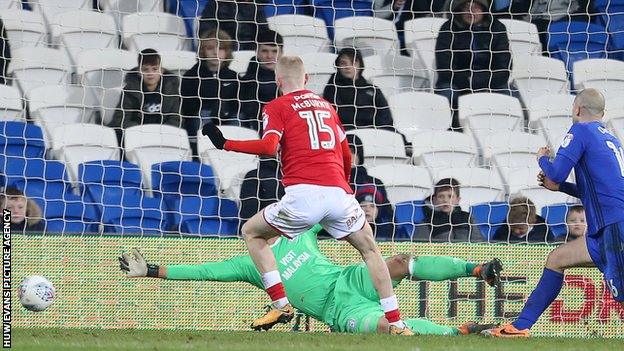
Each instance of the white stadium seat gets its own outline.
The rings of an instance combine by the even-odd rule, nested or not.
[[[549,94],[568,94],[568,78],[565,65],[561,60],[540,56],[533,56],[525,55],[523,56],[514,56],[512,72],[511,76],[524,104],[528,105],[533,98]]]
[[[83,10],[90,10],[93,6],[93,0],[29,0],[29,3],[33,11],[42,14],[48,27],[53,22],[53,18],[58,14],[69,11],[82,9]],[[50,28],[47,32],[51,32]]]
[[[279,33],[283,38],[284,43],[283,48],[285,54],[295,54],[299,55],[308,53],[323,52],[329,52],[331,47],[325,23],[322,19],[304,15],[292,14],[286,14],[269,17],[267,20],[269,28]]]
[[[229,68],[240,75],[244,75],[247,69],[251,59],[256,56],[256,51],[252,50],[242,50],[238,51],[233,51],[233,58],[230,63]]]
[[[429,90],[429,77],[427,69],[420,65],[420,62],[404,55],[389,55],[376,55],[364,57],[364,67],[363,76],[373,84],[379,87],[387,99],[396,94],[418,90]]]
[[[109,14],[114,17],[117,29],[121,31],[122,20],[124,16],[135,13],[156,12],[164,12],[164,4],[165,0],[99,0],[100,7],[104,10],[102,11]]]
[[[548,94],[535,97],[527,104],[529,115],[529,125],[530,129],[537,129],[539,120],[543,118],[560,118],[571,121],[571,115],[574,96],[567,94]]]
[[[444,178],[455,178],[460,184],[460,207],[467,212],[470,206],[482,203],[502,200],[504,192],[504,187],[499,176],[495,171],[487,169],[475,167],[448,167],[440,170],[434,174],[434,183]]]
[[[97,106],[91,94],[82,86],[70,85],[52,85],[36,88],[31,90],[28,95],[29,108],[31,116],[37,125],[41,126],[48,137],[47,139],[51,140],[55,128],[62,125],[81,123],[93,123],[95,120],[95,113]]]
[[[118,32],[113,17],[107,14],[86,10],[75,10],[58,14],[52,18],[50,25],[52,33],[52,42],[60,47],[65,49],[69,57],[73,64],[77,64],[77,57],[78,53],[92,49],[113,48],[119,48]]]
[[[415,135],[412,140],[412,158],[415,164],[425,165],[433,170],[450,167],[466,167],[473,166],[477,157],[477,149],[474,140],[471,136],[462,133],[443,130],[422,132]]]
[[[40,86],[69,83],[71,78],[71,67],[68,59],[63,51],[41,47],[23,47],[12,51],[12,58],[7,72],[12,75],[15,80],[23,95],[27,95],[29,91]]]
[[[565,135],[572,125],[572,119],[570,118],[566,119],[562,118],[543,118],[539,120],[539,127],[542,133],[547,141],[549,146],[553,152],[557,151]]]
[[[123,33],[123,41],[128,50],[140,51],[147,48],[152,48],[158,51],[186,50],[190,48],[190,39],[187,38],[186,31],[183,19],[175,15],[162,12],[149,12],[147,13],[137,13],[124,16],[122,21]]]
[[[199,130],[197,134],[198,146],[198,153],[203,163],[211,165],[215,174],[218,179],[220,189],[226,197],[237,200],[240,194],[240,186],[245,174],[251,170],[257,168],[258,161],[255,155],[233,152],[216,149],[208,137],[203,136]],[[258,133],[251,129],[233,126],[219,126],[220,129],[226,139],[241,140],[254,140],[259,138]]]
[[[534,24],[527,21],[507,19],[501,19],[500,22],[505,25],[510,44],[510,48],[513,56],[530,55],[541,55],[542,50],[542,46],[539,39],[538,29]]]
[[[42,46],[46,46],[47,40],[47,31],[44,20],[41,14],[29,11],[14,8],[0,10],[0,17],[3,23],[5,31],[11,50],[15,50],[23,47]]]
[[[431,176],[426,168],[405,164],[390,164],[373,167],[368,170],[368,174],[373,177],[380,179],[383,183],[387,192],[389,201],[394,204],[406,201],[418,200],[422,200],[431,193],[432,185]]]
[[[309,54],[311,53],[301,55],[304,65],[305,72],[309,75],[309,79],[306,85],[306,88],[322,96],[324,88],[327,85],[330,78],[336,71],[335,62],[337,55],[332,53],[317,53]]]
[[[600,90],[606,99],[622,98],[624,95],[624,62],[611,59],[587,59],[574,62],[573,75],[574,84],[576,89],[593,88]]]
[[[460,96],[458,102],[459,120],[461,125],[467,129],[469,133],[473,134],[480,148],[484,147],[483,138],[488,135],[495,132],[502,131],[521,130],[524,126],[524,115],[519,100],[513,97],[501,94],[491,93],[478,93]]]
[[[65,163],[69,172],[70,176],[73,181],[77,181],[78,177],[78,166],[80,163],[97,160],[119,160],[120,156],[120,152],[115,131],[111,128],[93,124],[80,124],[75,124],[61,125],[53,130],[51,144],[53,157],[60,160]]]
[[[152,164],[170,161],[191,161],[191,153],[189,139],[187,133],[184,129],[178,128],[168,125],[146,124],[127,128],[124,133],[124,147],[128,161],[140,165],[143,176],[143,184],[148,191],[152,190],[151,171]]]
[[[422,63],[429,71],[432,88],[435,81],[435,71],[436,67],[435,58],[435,47],[440,28],[448,20],[443,18],[425,17],[406,21],[404,25],[405,31],[405,45],[411,52],[413,57],[418,57]]]
[[[77,57],[77,73],[79,83],[90,91],[100,109],[103,123],[108,124],[111,120],[115,109],[119,103],[126,72],[137,66],[137,54],[129,51],[116,49],[96,49],[82,52]]]
[[[5,85],[0,85],[0,121],[14,121],[23,119],[24,115],[23,112],[22,97],[20,91],[16,87]]]
[[[489,160],[492,167],[520,167],[528,164],[532,165],[535,164],[535,154],[540,147],[546,146],[546,142],[542,135],[531,134],[519,131],[503,131],[488,136],[484,139],[483,154],[486,165]]]
[[[22,7],[22,5],[21,0],[0,0],[0,9],[21,9]]]
[[[357,16],[353,17],[346,17],[334,20],[335,36],[335,43],[338,50],[347,47],[354,47],[360,50],[363,56],[369,56],[377,54],[387,53],[391,51],[399,48],[398,37],[394,23],[392,21],[374,17],[362,16]]]
[[[536,164],[517,168],[501,169],[504,183],[510,196],[520,195],[525,196],[532,200],[536,207],[538,214],[543,206],[560,203],[571,202],[571,198],[566,194],[559,192],[550,191],[538,185],[536,178],[540,170]]]
[[[198,62],[198,58],[196,53],[189,51],[164,51],[159,53],[161,60],[161,66],[166,69],[179,76],[181,76]]]
[[[414,135],[421,132],[434,131],[446,131],[451,125],[452,115],[448,99],[442,96],[430,93],[418,92],[405,92],[389,97],[389,104],[394,122],[395,128],[409,140],[412,140]]]
[[[407,163],[408,158],[406,154],[405,146],[403,138],[400,134],[388,130],[368,128],[349,130],[347,134],[352,134],[356,135],[361,139],[365,156],[363,161],[366,166],[375,166],[387,164],[396,164]]]

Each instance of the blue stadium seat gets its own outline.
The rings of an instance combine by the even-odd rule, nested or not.
[[[172,203],[166,203],[167,210],[171,213],[174,230],[181,231],[180,224],[186,221],[198,219],[200,217],[218,217],[219,198],[215,196],[208,197],[192,196],[182,196]]]
[[[489,241],[501,225],[505,222],[509,208],[508,202],[491,202],[482,204],[476,205],[470,207],[470,214],[475,224],[477,224],[485,240]]]
[[[371,1],[360,1],[356,0],[352,1],[345,1],[335,0],[331,1],[323,0],[313,0],[312,2],[314,6],[314,16],[323,19],[326,24],[330,40],[333,40],[334,36],[334,24],[335,20],[347,17],[360,16],[373,16],[372,3]]]
[[[63,200],[47,200],[45,209],[43,212],[45,220],[45,233],[97,233],[99,221],[97,219],[96,209],[92,206],[88,206],[83,203],[81,197],[69,193]]]
[[[415,233],[417,223],[418,224],[423,223],[425,217],[424,215],[423,208],[428,205],[422,199],[417,201],[409,201],[395,204],[395,219],[396,227],[395,240],[410,240]]]
[[[32,158],[42,158],[45,150],[45,146],[42,129],[36,125],[22,122],[11,121],[0,122],[0,150],[2,155],[11,155]]]
[[[175,1],[171,1],[167,2],[168,8],[168,12],[174,14],[183,18],[188,36],[192,38],[194,35],[193,31],[195,19],[201,17],[202,12],[206,5],[210,0],[179,0]]]
[[[557,59],[562,60],[566,65],[568,72],[572,72],[573,68],[574,62],[581,60],[592,58],[607,58],[608,48],[609,42],[605,27],[590,23],[589,22],[555,22],[549,25],[549,40],[548,49],[552,56]]]
[[[141,171],[139,166],[131,163],[112,160],[98,160],[80,164],[78,168],[79,180],[84,199],[93,203],[102,203],[105,191],[107,196],[112,197],[122,198],[125,194],[138,195],[142,193],[141,184]]]
[[[174,230],[189,234],[206,235],[237,235],[239,222],[238,215],[238,207],[234,201],[219,198],[215,196],[206,197],[190,196],[182,196],[173,208],[168,208],[172,213],[174,220]]]
[[[598,23],[606,27],[608,32],[611,50],[609,56],[614,59],[624,60],[624,2],[612,0],[596,0],[592,2],[595,13],[599,14],[598,17]]]
[[[264,6],[265,15],[267,18],[278,15],[291,14],[297,14],[308,15],[310,11],[309,10],[309,6],[307,0],[274,0],[266,3]]]
[[[212,218],[201,217],[201,218],[190,219],[185,221],[181,224],[181,232],[186,234],[201,235],[237,236],[238,230],[238,221],[220,219],[216,217]]]
[[[545,220],[554,236],[557,237],[564,237],[567,233],[566,218],[567,214],[570,204],[553,204],[555,205],[544,206],[541,211],[541,215]]]

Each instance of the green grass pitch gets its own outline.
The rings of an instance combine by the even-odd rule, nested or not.
[[[13,329],[13,350],[44,350],[48,351],[61,350],[65,351],[82,350],[122,350],[137,351],[148,350],[152,351],[167,350],[211,350],[254,351],[295,350],[299,351],[316,350],[391,351],[389,350],[412,351],[442,350],[449,351],[528,350],[532,351],[545,350],[577,350],[582,351],[621,350],[624,344],[623,339],[601,339],[539,338],[507,340],[486,338],[479,336],[456,336],[452,337],[432,336],[396,337],[385,335],[357,335],[318,333],[246,332],[135,330],[25,329]]]

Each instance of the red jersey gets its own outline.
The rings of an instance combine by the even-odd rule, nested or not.
[[[271,132],[278,135],[280,139],[283,176],[282,182],[285,187],[298,184],[311,184],[315,185],[339,187],[343,189],[348,193],[353,193],[345,177],[345,171],[343,165],[343,152],[340,144],[346,137],[345,133],[335,109],[325,100],[309,90],[300,90],[277,98],[265,105],[263,112],[263,137]]]

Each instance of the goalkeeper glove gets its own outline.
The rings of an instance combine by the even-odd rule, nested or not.
[[[219,128],[210,122],[205,124],[202,128],[202,134],[209,137],[214,146],[218,149],[223,149],[225,144],[226,140],[223,135]]]
[[[159,266],[152,264],[147,264],[141,253],[136,249],[132,249],[132,256],[128,253],[124,253],[118,258],[120,263],[120,269],[125,272],[126,272],[128,277],[132,278],[137,277],[150,277],[159,278]]]

